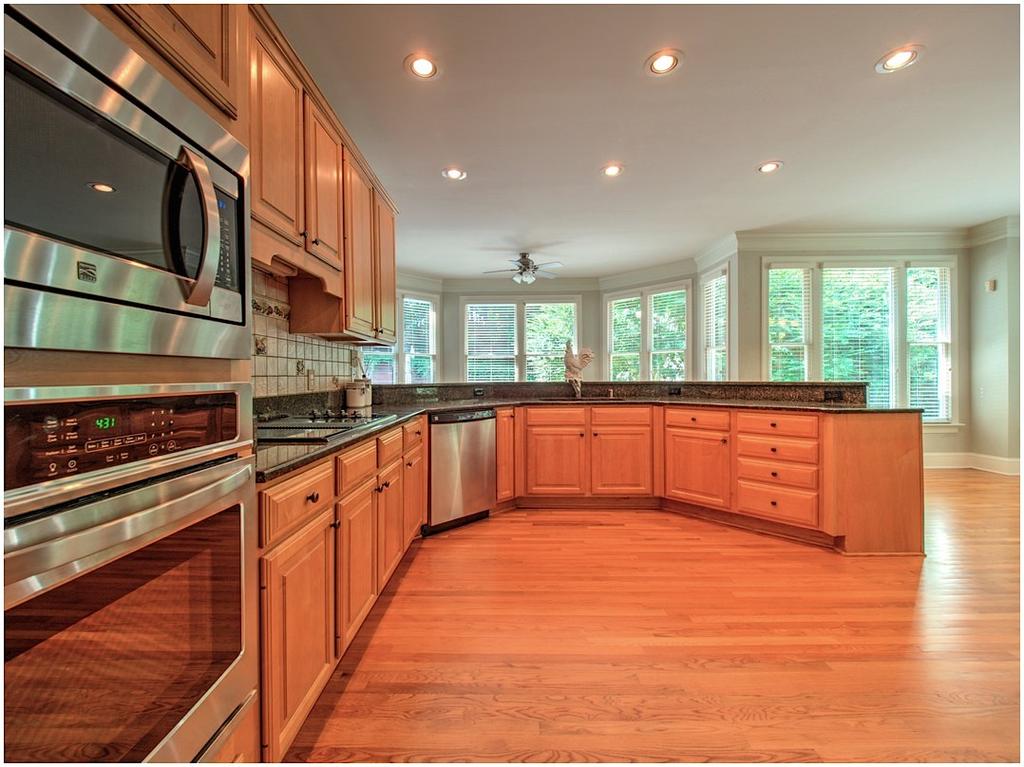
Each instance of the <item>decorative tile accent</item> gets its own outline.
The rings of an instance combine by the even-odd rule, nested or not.
[[[283,395],[300,395],[336,391],[341,384],[352,379],[352,364],[358,349],[352,345],[329,341],[317,337],[290,333],[288,325],[290,310],[287,281],[254,269],[252,303],[254,340],[253,379],[255,397],[271,397]]]

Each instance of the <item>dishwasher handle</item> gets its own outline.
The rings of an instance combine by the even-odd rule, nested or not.
[[[429,422],[432,424],[441,424],[458,423],[494,419],[495,417],[495,409],[483,409],[481,410],[461,411],[437,413],[429,415]]]

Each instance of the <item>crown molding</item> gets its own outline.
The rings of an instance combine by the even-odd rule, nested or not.
[[[786,252],[790,254],[816,252],[889,252],[935,250],[957,250],[967,247],[967,230],[961,229],[917,231],[882,231],[788,232],[780,231],[764,232],[748,231],[735,233],[741,250],[768,253]]]
[[[404,272],[397,272],[397,286],[399,290],[436,294],[443,292],[443,280]]]
[[[694,258],[698,271],[702,273],[709,270],[736,255],[739,249],[738,233],[730,233],[700,251]]]
[[[1020,236],[1020,218],[1017,214],[999,218],[970,228],[967,233],[968,247],[974,247],[1003,239]]]
[[[692,277],[696,274],[697,269],[695,261],[691,257],[676,262],[648,267],[599,278],[599,287],[602,292],[609,292],[634,288],[645,287]]]

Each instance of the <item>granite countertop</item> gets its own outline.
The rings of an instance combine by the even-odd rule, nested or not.
[[[385,415],[395,415],[396,419],[388,422],[354,430],[329,443],[280,444],[256,444],[256,483],[269,482],[295,470],[376,435],[422,414],[526,405],[599,405],[605,403],[615,405],[678,405],[698,407],[725,407],[851,414],[876,413],[922,413],[920,408],[880,408],[862,404],[758,400],[690,398],[682,396],[642,397],[603,400],[599,398],[584,399],[486,398],[428,401],[404,404],[374,405],[374,413]]]

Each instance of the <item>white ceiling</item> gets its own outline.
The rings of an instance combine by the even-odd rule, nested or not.
[[[729,232],[752,229],[932,229],[972,225],[1019,210],[1019,8],[1014,6],[394,6],[273,5],[271,11],[400,208],[398,262],[403,271],[439,277],[476,277],[521,249],[547,244],[540,254],[563,261],[567,278],[603,276],[689,257]],[[927,47],[918,63],[899,74],[877,75],[873,65],[885,51],[910,42]],[[684,50],[684,66],[670,77],[654,78],[643,73],[644,58],[663,46]],[[401,68],[405,56],[428,50],[441,66],[441,77],[417,83]],[[469,179],[454,184],[441,178],[441,168],[452,163],[467,169]],[[787,165],[774,177],[755,174],[756,164],[777,157]],[[605,179],[599,169],[610,160],[624,161],[627,171],[618,179]]]

